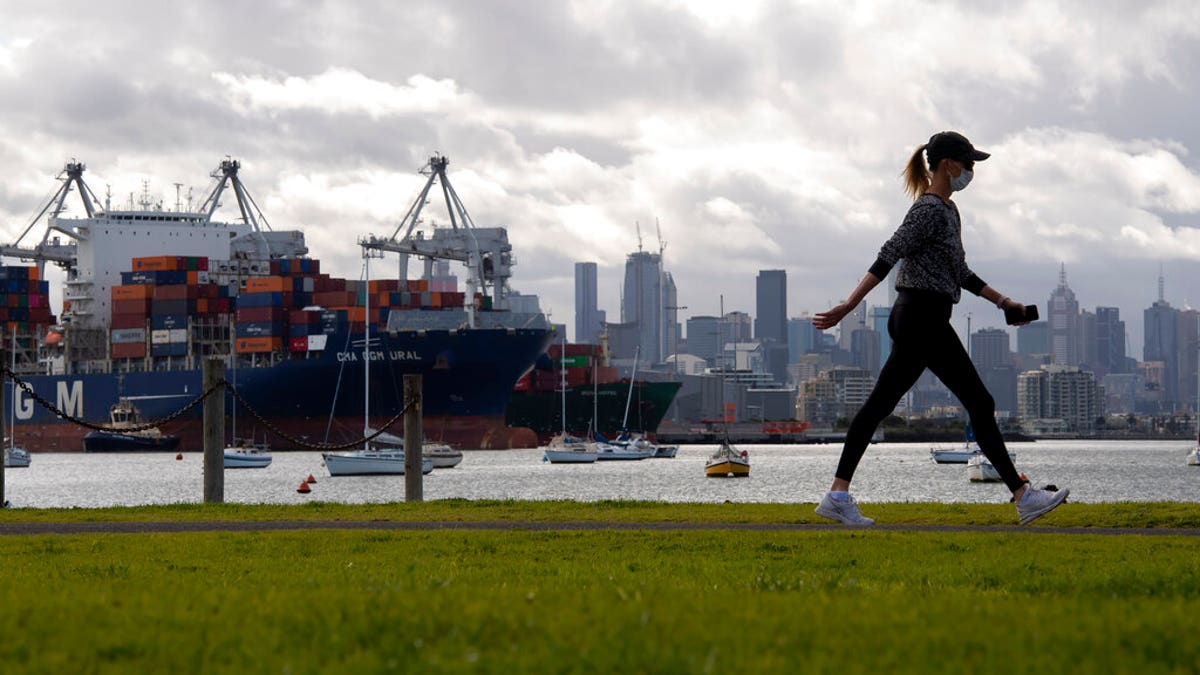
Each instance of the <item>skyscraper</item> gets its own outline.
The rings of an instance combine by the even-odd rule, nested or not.
[[[593,262],[576,262],[575,267],[575,326],[574,334],[576,342],[598,344],[603,321],[603,317],[598,308],[597,283],[597,264]]]
[[[1178,364],[1179,350],[1178,310],[1173,309],[1164,299],[1164,281],[1160,274],[1158,285],[1158,299],[1148,308],[1144,310],[1144,331],[1143,362],[1163,362],[1162,389],[1162,403],[1170,411],[1179,400]]]
[[[1017,404],[1017,393],[1016,389],[1017,371],[1013,364],[1009,334],[1004,329],[988,328],[977,331],[970,336],[971,357],[986,387],[995,400],[997,410],[1015,412]]]
[[[1115,307],[1096,307],[1096,361],[1098,378],[1110,373],[1122,374],[1127,372],[1125,332],[1125,323],[1120,319],[1119,308]]]
[[[720,318],[713,316],[693,316],[688,319],[686,323],[687,330],[686,334],[689,352],[693,355],[707,360],[710,365],[714,364],[717,356],[721,349],[719,332]]]
[[[788,320],[789,363],[797,363],[800,357],[815,350],[817,339],[816,330],[812,324],[812,316],[805,315],[798,318],[792,318]]]
[[[1053,354],[1055,363],[1060,365],[1075,366],[1080,363],[1079,345],[1080,341],[1079,320],[1079,308],[1074,292],[1067,286],[1064,262],[1060,270],[1059,285],[1052,293],[1048,302],[1049,353]]]
[[[623,323],[636,324],[639,336],[640,361],[653,364],[662,361],[666,342],[665,322],[670,318],[665,310],[664,277],[660,255],[639,250],[627,256],[623,289],[621,319]]]
[[[787,282],[785,270],[760,270],[756,280],[756,315],[754,321],[754,336],[761,341],[770,340],[780,344],[787,344]]]

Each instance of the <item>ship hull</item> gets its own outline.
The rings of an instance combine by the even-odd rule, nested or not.
[[[503,415],[514,385],[549,344],[552,334],[546,330],[479,329],[451,331],[403,331],[373,335],[370,356],[370,426],[380,429],[403,409],[403,375],[421,374],[424,436],[462,448],[500,449],[514,447],[537,447],[534,431],[508,426]],[[363,437],[365,392],[362,335],[330,334],[326,351],[265,366],[227,370],[225,375],[251,409],[237,408],[237,435],[271,436],[273,450],[315,450],[322,444],[350,443]],[[202,392],[200,368],[141,372],[27,376],[22,378],[38,395],[69,416],[95,423],[106,423],[109,409],[120,397],[131,400],[148,423],[157,423],[163,433],[180,436],[182,450],[202,450],[201,405],[175,416]],[[88,429],[63,419],[38,404],[21,388],[7,406],[15,406],[15,432],[23,444],[36,451],[79,451]],[[235,399],[227,392],[225,402],[226,416],[234,415]],[[234,432],[227,417],[227,435]]]
[[[568,433],[585,437],[592,425],[594,398],[597,420],[595,427],[602,435],[612,439],[621,431],[630,384],[626,381],[595,385],[595,394],[591,384],[568,387],[566,394],[566,426]],[[543,444],[563,430],[562,416],[563,402],[561,390],[551,391],[516,391],[509,402],[505,419],[510,426],[531,428]],[[681,386],[679,382],[660,382],[636,381],[629,408],[628,425],[631,429],[653,433],[658,427]]]

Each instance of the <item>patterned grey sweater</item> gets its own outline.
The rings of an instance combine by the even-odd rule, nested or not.
[[[986,284],[968,268],[961,238],[961,223],[957,207],[932,194],[924,194],[915,201],[897,231],[881,248],[877,259],[868,271],[883,280],[897,262],[903,260],[897,277],[896,288],[935,291],[945,294],[956,303],[960,300],[960,287],[979,296]]]

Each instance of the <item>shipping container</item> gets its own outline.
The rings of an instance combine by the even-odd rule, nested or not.
[[[276,351],[281,351],[282,343],[282,338],[276,337],[240,337],[235,340],[235,351],[238,353],[260,353]]]
[[[281,277],[275,276],[269,276],[267,277],[247,279],[246,291],[252,293],[264,293],[268,292],[272,293],[276,292],[280,293],[293,290],[290,282]]]
[[[236,323],[236,337],[240,338],[247,337],[276,337],[281,338],[286,335],[286,331],[282,322],[253,322],[249,323]]]
[[[151,305],[151,316],[166,315],[187,315],[193,313],[195,309],[195,302],[187,300],[166,300],[162,301],[153,301]]]
[[[166,344],[170,342],[170,330],[162,329],[158,330],[152,330],[150,336],[150,341],[152,345]]]
[[[186,328],[188,324],[188,314],[156,314],[151,317],[151,328],[157,330],[163,329],[170,330],[168,329]]]
[[[145,343],[146,339],[146,332],[144,328],[128,328],[126,329],[115,329],[111,330],[111,342],[114,344]]]
[[[173,343],[185,343],[188,339],[188,333],[187,329],[171,329],[169,332],[169,341]]]
[[[195,299],[198,295],[198,290],[196,286],[190,286],[186,284],[179,284],[177,285],[159,285],[154,287],[152,298],[156,301]]]
[[[237,308],[250,307],[284,307],[290,304],[290,294],[275,292],[265,292],[259,293],[249,292],[238,295],[237,304]]]
[[[188,345],[186,343],[178,343],[168,342],[160,344],[152,344],[150,352],[152,356],[156,357],[177,356],[186,356],[188,352]]]
[[[284,318],[288,315],[286,309],[278,306],[264,307],[251,307],[241,306],[236,311],[236,321],[240,323],[263,322],[283,322]]]
[[[289,340],[289,351],[294,352],[304,352],[308,351],[308,339],[307,335],[302,337],[291,337]]]
[[[156,256],[152,257],[136,257],[131,259],[131,269],[134,271],[169,271],[182,269],[181,265],[182,259],[177,256]]]
[[[111,308],[113,315],[122,314],[139,314],[145,316],[149,315],[151,303],[150,299],[139,299],[135,300],[113,300]]]
[[[139,343],[129,343],[115,344],[111,345],[110,353],[113,359],[127,359],[134,358],[138,359],[145,358],[147,351],[146,344],[143,342]]]
[[[128,300],[151,299],[153,287],[144,285],[123,285],[121,286],[113,286],[111,289],[111,296],[113,300]]]
[[[147,320],[146,314],[112,314],[110,321],[110,327],[113,329],[131,329],[138,328],[145,329]]]
[[[312,335],[308,336],[308,351],[323,351],[326,347],[328,336],[323,334],[318,335]]]

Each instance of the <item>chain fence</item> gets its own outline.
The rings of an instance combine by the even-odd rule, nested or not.
[[[290,435],[265,418],[246,401],[232,384],[223,379],[196,397],[180,409],[159,419],[131,426],[115,427],[93,423],[65,412],[38,394],[29,383],[7,367],[0,366],[3,376],[9,378],[34,401],[55,416],[65,421],[94,431],[131,433],[149,430],[173,422],[196,407],[222,387],[227,387],[236,402],[271,433],[303,449],[318,451],[338,451],[362,446],[383,435],[419,401],[419,396],[410,401],[395,415],[375,433],[347,443],[335,444],[310,442]],[[16,405],[14,400],[8,405]]]

